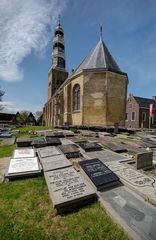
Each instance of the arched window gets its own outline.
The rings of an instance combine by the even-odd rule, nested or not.
[[[75,111],[79,111],[80,109],[80,88],[79,84],[76,84],[73,89],[73,110]]]

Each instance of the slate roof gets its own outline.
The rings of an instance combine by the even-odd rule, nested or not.
[[[111,70],[117,72],[122,72],[114,59],[106,46],[103,40],[101,38],[100,40],[97,44],[95,48],[88,54],[80,64],[76,70],[74,71],[73,75],[75,75],[82,71],[82,70],[101,69]]]
[[[133,96],[134,98],[137,102],[141,108],[149,108],[149,106],[152,102],[153,104],[153,108],[156,109],[156,101],[152,99],[145,98],[141,97]]]

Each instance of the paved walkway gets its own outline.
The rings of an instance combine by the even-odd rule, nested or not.
[[[3,182],[4,178],[4,174],[6,173],[6,169],[8,168],[10,160],[10,157],[6,158],[0,158],[0,182]]]

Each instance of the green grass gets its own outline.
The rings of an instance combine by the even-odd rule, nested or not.
[[[42,126],[22,126],[24,127],[19,127],[14,129],[14,130],[18,130],[26,132],[33,130],[40,130],[53,129],[52,127]]]
[[[12,155],[15,148],[16,148],[16,144],[8,146],[1,146],[0,149],[0,158],[7,157],[13,156]]]
[[[100,205],[99,203],[94,203],[90,205],[83,207],[77,211],[61,216],[52,208],[51,202],[46,184],[44,178],[40,177],[35,179],[19,180],[14,182],[4,183],[0,183],[0,239],[3,240],[69,240],[127,240],[128,238],[118,226],[113,222]]]

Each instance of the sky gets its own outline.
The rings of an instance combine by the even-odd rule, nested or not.
[[[100,25],[103,25],[103,40],[122,71],[127,73],[129,78],[128,93],[138,96],[150,98],[156,95],[156,1],[154,0],[56,0],[0,0],[0,88],[6,92],[3,98],[4,112],[30,111],[34,113],[37,111],[42,111],[43,107],[47,100],[48,88],[48,71],[51,65],[52,42],[55,28],[59,13],[61,16],[61,24],[64,30],[65,38],[66,64],[69,72],[78,66],[83,59],[96,45],[100,37]]]

